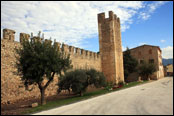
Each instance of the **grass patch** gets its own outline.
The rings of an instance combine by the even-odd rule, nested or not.
[[[132,82],[127,85],[125,85],[121,88],[127,88],[138,85],[143,84],[148,82],[150,81],[145,80],[142,82]]]
[[[38,107],[32,108],[24,112],[21,113],[24,114],[29,114],[39,112],[45,110],[47,110],[58,107],[65,105],[66,105],[77,102],[94,97],[104,94],[116,91],[131,87],[138,85],[143,84],[149,81],[144,81],[142,82],[132,82],[127,85],[125,84],[123,87],[115,89],[110,91],[107,89],[106,88],[104,89],[91,92],[84,93],[84,96],[80,97],[81,96],[76,96],[72,97],[59,100],[52,101],[46,102],[48,103],[42,106],[40,104]]]

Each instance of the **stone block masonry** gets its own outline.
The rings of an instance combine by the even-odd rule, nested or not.
[[[106,76],[108,81],[111,82],[118,84],[120,82],[124,82],[124,76],[123,61],[122,44],[121,39],[120,20],[112,11],[109,11],[109,18],[105,18],[105,14],[103,13],[98,14],[98,21],[99,39],[99,46],[101,57],[101,65],[102,71],[105,75]]]
[[[8,101],[11,103],[15,102],[17,100],[21,100],[33,97],[40,97],[40,92],[37,86],[36,85],[32,86],[29,86],[29,89],[34,88],[32,89],[34,90],[30,91],[25,90],[25,88],[22,82],[20,77],[14,74],[18,71],[17,70],[15,67],[15,63],[16,61],[15,56],[15,52],[14,48],[19,47],[20,47],[20,43],[14,41],[14,42],[4,39],[2,39],[1,42],[1,103],[7,103]],[[58,81],[57,77],[55,75],[54,82],[50,84],[46,90],[46,96],[52,95],[56,94],[56,90],[57,88],[56,84]]]

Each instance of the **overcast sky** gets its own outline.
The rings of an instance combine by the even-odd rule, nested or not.
[[[51,37],[52,41],[57,40],[55,41],[60,42],[96,52],[100,51],[99,50],[98,32],[97,15],[98,13],[105,12],[106,17],[108,17],[108,11],[112,11],[120,18],[121,22],[121,28],[123,51],[127,47],[131,48],[136,47],[143,44],[148,44],[158,46],[162,49],[162,53],[163,58],[173,58],[173,2],[159,2],[161,1],[154,2],[126,1],[102,1],[98,2],[78,1],[67,1],[69,2],[61,1],[31,1],[12,1],[1,1],[1,39],[2,37],[2,29],[7,28],[15,30],[16,32],[15,40],[19,42],[19,32],[29,33],[33,32],[36,36],[39,30],[44,33],[44,37],[49,39]]]

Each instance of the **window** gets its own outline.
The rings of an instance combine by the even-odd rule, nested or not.
[[[139,50],[138,55],[141,55],[141,52]]]
[[[152,50],[150,48],[149,53],[150,54],[152,54]]]
[[[149,59],[149,63],[154,63],[154,59]]]

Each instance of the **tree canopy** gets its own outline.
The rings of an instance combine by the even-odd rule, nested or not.
[[[125,80],[126,80],[129,74],[135,72],[136,72],[136,68],[138,64],[138,61],[133,57],[132,57],[129,49],[127,46],[127,50],[123,53],[123,57],[124,69],[124,74]]]
[[[149,76],[153,74],[156,70],[156,68],[154,64],[152,63],[143,62],[143,63],[138,66],[138,71],[139,75],[143,77],[143,76],[147,79],[149,79]]]
[[[71,65],[70,56],[65,54],[64,51],[63,51],[59,49],[58,48],[55,43],[53,44],[49,41],[42,40],[40,37],[33,37],[28,41],[26,40],[21,43],[22,44],[22,48],[20,48],[16,49],[17,56],[16,57],[17,59],[16,66],[18,70],[18,74],[19,74],[26,87],[28,87],[28,85],[37,84],[40,90],[41,94],[41,104],[45,104],[44,97],[45,90],[48,86],[53,80],[55,74],[61,75],[61,73],[66,71],[67,69],[71,68]],[[46,78],[47,82],[44,86],[43,82]]]
[[[83,94],[86,90],[88,86],[93,84],[94,86],[98,88],[98,87],[102,87],[106,85],[106,80],[103,74],[104,73],[99,72],[94,69],[87,70],[81,69],[75,69],[77,70],[70,71],[65,73],[65,75],[63,75],[60,79],[58,83],[59,89],[58,88],[58,93],[62,91],[60,90],[68,90],[72,89],[72,92],[76,94],[80,94],[82,96]]]

